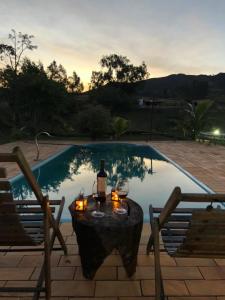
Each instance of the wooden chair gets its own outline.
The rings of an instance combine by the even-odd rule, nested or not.
[[[181,193],[180,187],[176,187],[173,191],[165,205],[164,208],[153,208],[151,204],[149,208],[151,232],[147,247],[147,254],[149,254],[153,247],[155,262],[155,294],[157,300],[161,300],[165,299],[160,263],[160,232],[162,238],[164,249],[161,250],[166,252],[173,257],[193,257],[198,258],[202,257],[213,258],[225,258],[225,210],[218,208],[213,208],[213,203],[225,202],[225,194],[201,194]],[[176,208],[182,202],[191,202],[200,203],[209,202],[210,204],[205,208]]]
[[[59,200],[54,200],[50,201],[47,196],[43,195],[39,186],[31,170],[29,165],[19,147],[15,147],[11,153],[0,153],[0,162],[14,162],[18,164],[21,170],[32,189],[35,195],[37,200],[13,200],[13,196],[11,192],[11,184],[6,178],[6,172],[4,168],[0,168],[0,246],[13,246],[8,249],[0,249],[1,252],[10,251],[44,251],[44,260],[36,286],[34,288],[28,287],[1,287],[0,292],[34,292],[33,299],[39,299],[41,292],[45,292],[45,299],[50,299],[51,295],[50,259],[51,250],[63,250],[66,256],[67,254],[67,249],[62,235],[59,229],[59,225],[65,201],[65,199]],[[58,238],[61,247],[53,248],[54,243],[56,237]],[[59,206],[56,219],[52,214],[55,210],[55,206]],[[40,246],[43,242],[44,244],[43,248]],[[45,280],[45,286],[42,285]],[[27,248],[27,246],[31,247],[33,248]],[[39,246],[36,248],[32,246]],[[18,246],[24,246],[19,248]]]

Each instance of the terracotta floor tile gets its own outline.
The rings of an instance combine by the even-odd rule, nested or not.
[[[77,244],[76,236],[74,235],[70,236],[69,235],[66,239],[66,244],[70,245],[74,245]]]
[[[213,279],[225,279],[225,267],[219,266],[221,267],[199,267],[200,270],[204,278],[204,279],[208,280]]]
[[[215,259],[216,264],[220,266],[225,266],[225,259]]]
[[[77,254],[75,255],[79,254],[79,252],[78,245],[67,245],[68,254],[70,255],[74,255]],[[61,256],[62,255],[64,254],[60,252]],[[59,253],[58,251],[57,253]]]
[[[184,281],[180,280],[164,280],[164,287],[166,296],[185,296],[189,295],[189,293],[186,286]],[[154,296],[155,292],[155,281],[153,280],[143,280],[141,281],[142,291],[144,296]]]
[[[128,277],[124,268],[122,267],[118,267],[118,279],[121,280],[132,280],[149,279],[154,279],[154,267],[150,266],[137,266],[135,274],[130,278]]]
[[[175,266],[177,267],[162,267],[162,275],[164,279],[176,279],[180,280],[189,279],[203,279],[203,278],[197,267],[181,267]]]
[[[139,266],[144,265],[154,265],[154,256],[153,254],[147,255],[140,255],[142,254],[138,255],[138,264]],[[173,258],[165,254],[162,254],[160,257],[161,261],[161,265],[164,266],[175,266],[176,264],[176,263]]]
[[[60,226],[60,230],[64,237],[67,236],[71,236],[73,234],[73,230],[72,223],[70,222],[64,222],[66,223],[62,223]]]
[[[51,279],[54,280],[72,280],[74,279],[74,275],[76,270],[76,267],[54,267],[52,268],[51,269]],[[37,280],[39,276],[40,272],[40,268],[35,268],[35,270],[31,277],[31,280]]]
[[[42,265],[43,261],[43,256],[38,256],[32,255],[34,256],[29,255],[25,255],[22,259],[20,263],[19,262],[19,267],[38,267]],[[51,265],[53,266],[57,266],[60,260],[61,256],[57,254],[53,253],[51,256]]]
[[[169,297],[169,300],[217,300],[217,297],[209,296],[198,297],[192,296],[178,297],[180,296],[176,297],[171,297],[173,296]],[[222,298],[221,300],[223,300]]]
[[[22,259],[23,257],[23,255],[17,255],[19,254],[13,256],[3,255],[5,256],[0,256],[0,268],[5,267],[14,267],[18,266],[18,265]]]
[[[69,255],[67,256],[62,256],[59,263],[59,266],[66,266],[64,267],[71,266],[79,266],[81,265],[80,256],[78,255]]]
[[[175,258],[176,261],[178,266],[215,266],[215,263],[213,259],[203,258]]]
[[[15,280],[17,281],[12,280],[10,281],[8,281],[5,286],[8,287],[25,287],[23,286],[30,287],[35,287],[36,283],[36,281],[31,281]],[[32,293],[19,292],[3,293],[4,292],[0,293],[0,297],[3,296],[11,296],[9,297],[16,296],[27,297],[32,296]]]
[[[84,296],[94,296],[95,282],[93,281],[53,281],[52,284],[52,296],[68,296],[72,297],[79,296],[79,297]]]
[[[220,296],[225,295],[225,280],[187,280],[185,281],[188,289],[191,295],[198,296],[216,296],[216,295]]]
[[[101,266],[98,270],[94,278],[94,280],[116,280],[117,278],[117,271],[116,267],[105,267]],[[82,273],[82,269],[81,267],[77,267],[77,268],[74,279],[77,280],[86,280]]]
[[[107,257],[104,262],[102,266],[120,266],[122,265],[122,261],[120,255],[111,255]]]
[[[93,297],[95,298],[91,297],[92,298],[88,297],[89,298],[85,297],[81,297],[83,298],[77,297],[76,298],[70,297],[69,300],[117,300],[117,297]]]
[[[34,268],[0,268],[0,280],[28,280],[33,272]]]
[[[141,296],[141,292],[140,283],[139,281],[96,281],[96,287],[95,296],[99,297],[100,296],[104,297],[105,296]]]
[[[148,297],[143,296],[139,297],[119,297],[119,300],[155,300],[155,297]]]

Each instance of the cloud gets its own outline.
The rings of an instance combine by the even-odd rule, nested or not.
[[[37,50],[31,53],[30,57],[48,64],[54,59],[63,64],[70,74],[74,68],[84,81],[89,81],[91,71],[98,68],[98,62],[103,54],[117,53],[128,56],[133,63],[139,64],[144,60],[149,67],[152,76],[166,75],[172,73],[216,73],[225,70],[225,59],[224,55],[225,41],[224,36],[225,20],[223,15],[225,10],[225,1],[221,0],[214,1],[210,0],[175,0],[171,1],[165,0],[156,1],[152,0],[113,0],[41,0],[37,1],[31,0],[12,0],[5,2],[0,2],[0,13],[1,25],[0,32],[1,42],[6,42],[8,33],[12,27],[19,31],[35,34],[35,43],[39,46]]]

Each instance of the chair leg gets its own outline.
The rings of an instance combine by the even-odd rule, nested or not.
[[[154,239],[152,234],[151,234],[148,242],[146,250],[146,253],[148,256],[151,251],[154,243]]]
[[[44,224],[45,228],[45,251],[44,264],[45,290],[46,300],[50,300],[51,296],[51,263],[50,259],[51,251],[50,230],[49,217],[48,218],[49,205],[49,201],[46,201],[45,220]]]
[[[159,227],[158,218],[154,218],[153,224],[153,228],[154,246],[154,250],[155,268],[155,299],[158,300],[165,300],[164,290],[162,277],[160,261],[160,253],[159,234]]]
[[[68,252],[67,247],[61,233],[59,229],[59,226],[65,202],[65,198],[63,197],[61,201],[59,209],[58,214],[55,220],[55,225],[59,231],[56,232],[53,227],[53,233],[51,241],[52,245],[51,249],[52,248],[54,244],[55,239],[56,235],[64,252],[64,255],[68,255]]]

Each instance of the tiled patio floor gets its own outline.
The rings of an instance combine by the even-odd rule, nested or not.
[[[85,280],[82,275],[76,240],[73,232],[71,223],[64,223],[61,227],[69,249],[69,258],[66,259],[61,252],[55,252],[52,256],[52,287],[53,299],[64,300],[73,299],[88,300],[92,299],[99,300],[124,300],[153,299],[154,295],[154,259],[153,255],[147,256],[145,253],[146,245],[149,235],[149,225],[145,224],[143,230],[139,250],[137,271],[134,277],[129,280],[126,276],[119,255],[115,252],[105,260],[104,265],[99,269],[94,281]],[[161,254],[162,269],[165,285],[166,293],[171,300],[225,300],[225,259],[184,259],[182,258],[174,259],[163,253]],[[178,142],[151,142],[155,147],[174,160],[188,171],[213,189],[220,192],[225,192],[225,187],[224,183],[225,175],[224,167],[225,159],[225,147],[217,146],[211,146],[194,143]],[[16,283],[23,285],[28,280],[30,285],[32,285],[37,276],[42,256],[36,253],[35,256],[32,252],[16,253],[5,253],[0,254],[0,286],[4,285],[9,286]],[[65,147],[64,145],[41,145],[41,151],[43,159]],[[33,145],[20,142],[25,154],[29,161],[33,163],[34,151]],[[5,294],[1,294],[0,299],[29,300],[29,297]],[[4,152],[12,148],[13,144],[7,145],[0,145],[0,152]],[[16,170],[11,167],[10,174],[11,176],[15,175]]]

